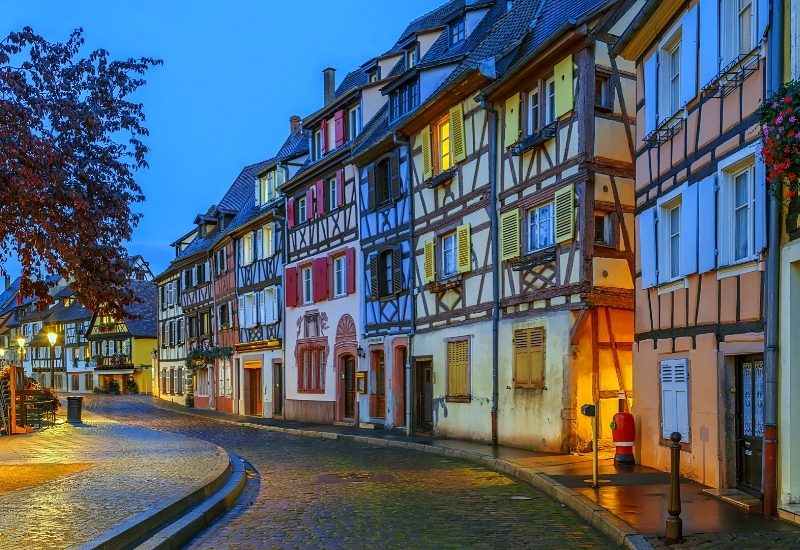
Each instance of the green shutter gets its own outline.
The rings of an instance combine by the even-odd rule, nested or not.
[[[554,70],[555,84],[555,115],[557,119],[573,109],[574,100],[573,77],[573,61],[571,53],[562,61],[556,65]]]
[[[559,243],[570,240],[574,238],[574,186],[571,184],[562,188],[555,192],[554,200],[555,214],[555,242]]]
[[[451,149],[454,161],[455,163],[466,160],[466,138],[465,133],[463,112],[461,102],[450,110]]]
[[[519,94],[515,94],[506,100],[505,105],[505,122],[504,145],[506,148],[516,143],[520,137],[520,113],[521,103]]]
[[[431,128],[426,126],[421,133],[423,161],[423,181],[426,181],[432,177],[433,170],[432,165],[431,136],[430,129]]]

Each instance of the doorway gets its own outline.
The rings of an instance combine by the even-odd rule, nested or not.
[[[737,359],[736,386],[737,466],[736,476],[738,488],[759,497],[762,492],[762,470],[764,419],[764,364],[763,355],[755,355],[743,356]]]
[[[283,370],[282,363],[276,361],[273,365],[273,418],[283,419]]]
[[[344,417],[350,419],[354,418],[355,412],[356,386],[355,388],[355,361],[353,356],[346,356],[344,359],[344,372],[345,392]]]
[[[375,394],[374,409],[371,413],[371,416],[377,418],[384,418],[386,413],[386,380],[385,357],[383,350],[373,351],[373,367],[375,375]]]
[[[256,369],[245,369],[248,374],[249,396],[249,401],[248,406],[249,414],[260,416],[263,414],[263,406],[262,373],[261,368]]]
[[[416,430],[426,433],[431,433],[433,429],[433,373],[432,362],[428,360],[416,360],[417,401]]]

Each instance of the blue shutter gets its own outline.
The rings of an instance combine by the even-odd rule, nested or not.
[[[770,7],[770,0],[757,0],[757,24],[756,39],[760,42],[765,36],[766,30],[769,23]]]
[[[652,207],[640,214],[639,225],[639,248],[642,278],[642,288],[645,289],[657,286],[656,242],[656,229],[655,225],[656,217],[656,208]]]
[[[697,96],[698,39],[698,10],[696,5],[684,15],[682,22],[680,83],[681,87],[681,103],[686,104]]]
[[[701,274],[715,269],[717,263],[716,228],[716,175],[711,175],[697,183],[698,191],[698,204],[703,206],[703,215],[698,217],[698,267]]]
[[[755,160],[754,191],[754,198],[755,214],[754,218],[755,228],[755,247],[754,252],[759,253],[767,247],[767,223],[766,204],[768,200],[765,166],[760,154],[757,151]]]
[[[700,57],[699,64],[699,75],[701,88],[706,85],[715,78],[719,71],[719,11],[718,0],[700,0],[699,37],[700,35],[698,48]]]
[[[649,58],[644,61],[644,86],[645,108],[645,137],[656,129],[658,96],[657,91],[657,54],[653,53]]]
[[[672,360],[672,373],[673,377],[672,386],[674,392],[675,402],[675,421],[676,431],[681,433],[681,441],[685,442],[689,442],[689,433],[690,417],[688,403],[688,360],[684,359]]]
[[[681,218],[680,237],[681,249],[680,253],[681,271],[682,276],[689,275],[697,272],[698,264],[697,258],[698,240],[698,184],[687,186],[682,194],[681,205]]]
[[[673,383],[673,362],[666,360],[660,362],[661,394],[661,404],[662,418],[661,425],[663,438],[669,438],[671,433],[677,431],[677,417],[675,409],[676,400],[675,399],[675,393]]]

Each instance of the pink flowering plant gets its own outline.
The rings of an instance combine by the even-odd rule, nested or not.
[[[770,191],[778,200],[785,203],[800,193],[800,80],[795,80],[784,85],[757,110],[763,138],[761,152],[766,167],[766,177]]]

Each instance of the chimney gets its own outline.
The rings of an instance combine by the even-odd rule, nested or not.
[[[328,69],[323,70],[324,78],[324,105],[328,105],[333,101],[335,92],[335,69],[331,68],[326,68]]]
[[[290,135],[294,135],[298,130],[300,127],[301,122],[301,118],[296,115],[294,115],[290,117]]]
[[[9,274],[4,276],[5,290],[8,290],[10,287],[10,278]]]

